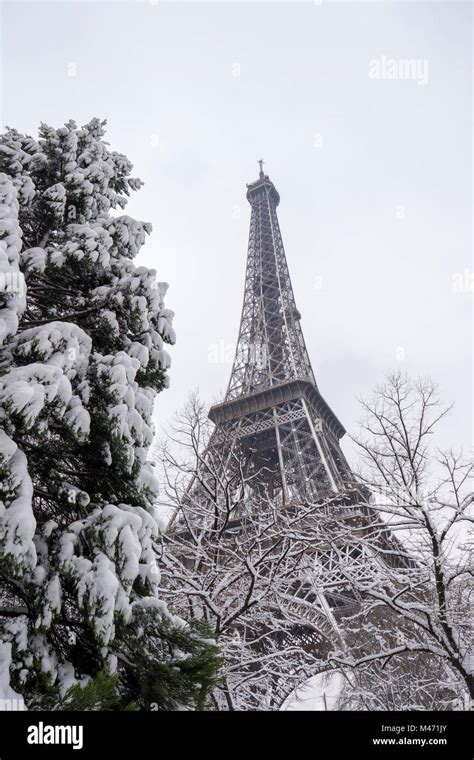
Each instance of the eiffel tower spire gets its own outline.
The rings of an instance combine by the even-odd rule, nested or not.
[[[290,379],[306,379],[316,385],[300,323],[301,316],[296,306],[276,211],[280,197],[274,185],[261,168],[259,179],[247,187],[247,198],[251,206],[251,216],[246,277],[242,315],[235,360],[226,397],[228,399],[251,393],[258,389],[275,385]]]
[[[247,198],[251,206],[250,231],[242,313],[235,358],[224,402],[212,407],[208,415],[216,425],[215,441],[231,438],[253,465],[268,473],[267,487],[274,498],[280,497],[284,505],[296,500],[317,498],[339,491],[351,472],[338,443],[345,430],[318,390],[301,327],[301,316],[296,305],[277,215],[280,196],[274,184],[264,172],[261,159],[259,178],[247,186]]]

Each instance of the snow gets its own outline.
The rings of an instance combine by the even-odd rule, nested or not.
[[[49,213],[53,215],[55,222],[60,224],[63,220],[66,207],[66,189],[62,183],[56,183],[45,190],[42,195],[42,201],[47,205]]]
[[[19,271],[19,255],[22,245],[22,234],[18,222],[18,212],[19,208],[16,191],[11,180],[4,173],[0,173],[0,346],[17,331],[18,325],[18,319],[26,306],[25,291],[23,275]],[[16,292],[12,292],[11,283],[17,282]]]
[[[12,495],[0,502],[0,546],[5,557],[10,557],[16,560],[21,559],[25,566],[33,568],[36,562],[36,552],[33,542],[36,526],[36,522],[31,505],[33,486],[28,471],[26,456],[7,435],[4,431],[0,430],[0,465],[1,469],[8,468],[9,483],[8,492]]]
[[[11,643],[4,643],[0,642],[0,702],[4,700],[9,701],[7,702],[13,701],[18,704],[24,701],[21,696],[11,688],[9,672],[12,658],[11,653],[12,647]]]
[[[111,465],[113,460],[112,461],[112,456],[111,452],[110,445],[107,441],[102,444],[102,452],[103,458],[105,462],[107,465]]]
[[[60,493],[64,493],[67,497],[68,502],[72,504],[76,504],[82,507],[86,507],[90,502],[90,498],[88,494],[72,484],[64,482],[60,490]],[[50,535],[53,530],[59,526],[53,521],[49,521],[46,525],[48,531]],[[43,535],[46,535],[44,528],[43,530]]]
[[[77,681],[74,669],[71,663],[67,662],[63,663],[57,665],[58,680],[60,685],[60,695],[63,699],[69,689],[75,685]],[[85,685],[89,679],[85,678],[80,681],[81,685]]]
[[[45,325],[24,330],[16,339],[14,346],[15,355],[19,358],[36,358],[65,370],[71,370],[70,376],[74,377],[85,372],[88,366],[92,348],[91,338],[76,324],[68,322],[58,322],[52,321]]]
[[[47,255],[45,249],[38,247],[32,247],[21,252],[21,257],[22,266],[30,271],[40,272],[44,272],[46,264]]]
[[[82,407],[80,401],[77,397],[72,400],[69,411],[65,413],[63,419],[71,430],[75,433],[77,437],[87,437],[90,429],[90,416],[88,411]]]
[[[108,504],[101,510],[95,510],[83,521],[78,521],[70,525],[70,530],[62,535],[60,557],[63,571],[76,579],[79,603],[92,615],[97,635],[105,646],[114,635],[114,616],[117,611],[129,620],[131,613],[130,591],[135,579],[139,576],[157,591],[160,577],[153,548],[153,541],[158,533],[158,527],[152,515],[143,508],[122,504],[118,505]],[[86,531],[89,537],[94,532],[102,549],[92,562],[76,554],[79,536]]]
[[[79,605],[86,608],[94,626],[95,632],[104,645],[108,644],[115,632],[114,617],[117,602],[120,597],[120,584],[115,571],[115,564],[104,554],[99,552],[87,573],[81,573],[78,579],[77,588]]]
[[[51,625],[54,614],[60,614],[61,610],[61,583],[58,575],[54,575],[46,585],[43,595],[43,602],[41,614],[38,618],[35,625],[36,628],[43,626],[47,628]]]
[[[111,329],[112,333],[117,336],[120,335],[120,328],[119,323],[116,317],[114,312],[107,310],[103,310],[101,316],[107,323]]]
[[[129,356],[137,358],[139,362],[141,367],[146,368],[148,364],[149,360],[149,352],[148,347],[144,345],[135,341],[131,343],[128,349]]]
[[[6,435],[5,431],[0,429],[0,462],[3,464],[9,461],[14,454],[17,449],[16,443],[10,438]]]
[[[334,711],[338,709],[338,701],[345,684],[345,680],[342,674],[336,671],[328,673],[321,673],[308,680],[305,684],[290,695],[280,709],[283,711]]]
[[[54,402],[64,411],[72,397],[71,384],[59,368],[45,364],[37,363],[25,366],[13,368],[2,377],[0,383],[0,403],[11,413],[20,414],[26,427],[32,427],[45,405]]]

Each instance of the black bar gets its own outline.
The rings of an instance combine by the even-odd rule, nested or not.
[[[291,759],[298,753],[310,753],[311,759],[351,757],[356,753],[364,757],[449,758],[453,760],[473,760],[472,712],[389,712],[385,713],[327,712],[295,712],[200,713],[192,712],[0,712],[0,760],[15,760],[24,756],[41,757],[103,758],[109,760],[131,756],[157,758],[169,755],[170,749],[182,757],[184,752],[204,752],[209,756],[243,752],[243,760],[258,750],[263,759],[271,758],[273,752],[280,756],[284,747],[290,749]],[[69,744],[47,744],[48,739],[69,740]],[[28,743],[28,737],[32,740],[43,740],[42,744]],[[55,726],[64,726],[64,730],[56,732]]]

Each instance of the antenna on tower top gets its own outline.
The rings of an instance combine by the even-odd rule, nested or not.
[[[259,176],[261,179],[264,177],[263,166],[264,162],[263,159],[260,159],[258,162],[260,167],[260,171]]]

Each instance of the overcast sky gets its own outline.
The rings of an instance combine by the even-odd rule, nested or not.
[[[354,432],[359,413],[355,396],[368,394],[388,371],[398,368],[439,381],[444,398],[457,406],[442,430],[441,444],[472,446],[472,173],[471,150],[472,118],[471,3],[212,2],[17,2],[2,3],[2,123],[34,135],[41,120],[58,127],[71,117],[81,124],[96,116],[107,118],[110,146],[128,155],[146,185],[127,206],[127,213],[153,223],[154,230],[137,262],[157,268],[159,278],[170,283],[167,306],[175,310],[178,341],[172,352],[171,388],[157,399],[157,423],[160,428],[184,403],[189,389],[198,386],[203,399],[214,401],[227,385],[240,316],[250,208],[245,198],[245,184],[256,179],[260,157],[281,195],[279,217],[302,326],[321,392],[348,430]],[[415,59],[418,67],[411,78],[386,79],[389,59]]]

